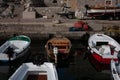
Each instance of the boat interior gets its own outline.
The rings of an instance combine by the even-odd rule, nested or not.
[[[36,65],[32,64],[34,63],[25,63],[19,67],[16,71],[9,79],[10,80],[58,80],[57,78],[57,74],[55,69],[54,71],[55,68],[53,64],[49,63],[45,63],[42,65],[38,65],[40,66]]]
[[[99,50],[100,54],[105,55],[111,55],[111,53],[110,46],[106,45],[102,45],[100,49]]]
[[[23,49],[24,51],[24,47],[25,48],[27,43],[23,42],[22,43],[18,41],[12,41],[10,42],[8,41],[6,42],[2,45],[0,47],[0,56],[1,54],[0,59],[7,59],[8,57],[8,55],[11,51],[11,57],[15,57],[13,56],[18,54],[16,53],[20,53]],[[16,54],[14,54],[14,53],[15,53]]]
[[[71,44],[70,40],[62,36],[56,36],[54,37],[48,41],[45,47],[46,47],[47,52],[48,56],[52,58],[53,60],[55,58],[54,51],[55,46],[56,47],[58,52],[56,52],[60,54],[58,54],[59,58],[63,58],[64,56],[64,58],[68,56],[69,53],[71,48]]]
[[[109,56],[114,54],[115,48],[115,47],[111,45],[107,42],[96,42],[96,47],[94,43],[94,47],[99,53],[100,54],[105,57],[105,56]]]
[[[48,44],[48,48],[49,50],[52,49],[52,51],[54,47],[57,47],[59,51],[64,50],[68,50],[70,48],[69,43],[57,42],[59,43],[54,43]]]
[[[1,51],[0,53],[7,53],[5,52],[7,51],[9,47],[11,47],[15,53],[19,53],[21,51],[26,47],[27,42],[23,41],[10,41],[12,42],[7,42],[3,44],[0,48],[0,52]]]
[[[47,71],[38,71],[36,70],[34,71],[31,70],[27,72],[28,73],[23,76],[25,76],[23,80],[47,80]]]
[[[28,80],[47,80],[47,75],[36,75],[38,74],[34,75],[36,74],[32,74],[28,76],[27,79]]]
[[[56,47],[57,47],[58,51],[58,53],[62,53],[60,54],[58,54],[60,58],[60,55],[62,58],[62,56],[66,57],[67,55],[65,54],[69,54],[70,48],[71,46],[69,42],[65,42],[61,41],[63,42],[59,41],[61,42],[49,42],[47,46],[48,48],[48,53],[50,56],[51,57],[54,59],[53,48]]]

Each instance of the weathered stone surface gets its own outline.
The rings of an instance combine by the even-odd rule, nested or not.
[[[38,14],[41,14],[43,16],[47,16],[47,18],[53,18],[55,14],[62,11],[62,8],[60,7],[34,7],[34,8]]]
[[[32,11],[30,12],[24,11],[23,14],[22,18],[25,19],[35,19],[36,17],[36,13]]]

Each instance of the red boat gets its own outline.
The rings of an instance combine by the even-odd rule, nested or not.
[[[104,34],[95,34],[93,35],[89,38],[88,43],[89,48],[88,48],[90,52],[88,57],[89,59],[89,60],[95,68],[97,71],[110,70],[110,63],[111,59],[114,59],[116,62],[117,58],[118,51],[120,51],[120,47],[119,43],[110,37]]]

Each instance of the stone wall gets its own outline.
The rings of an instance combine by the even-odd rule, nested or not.
[[[33,6],[38,7],[53,7],[60,6],[60,1],[62,0],[32,0],[33,4]]]
[[[22,15],[23,13],[22,18],[25,19],[35,19],[36,17],[36,13],[34,11],[28,12],[27,11],[23,11]]]
[[[2,25],[4,24],[0,25],[0,35],[1,33],[0,37],[2,37],[7,36],[5,37],[13,36],[15,34],[24,34],[31,37],[41,38],[44,37],[49,37],[49,34],[61,34],[65,36],[69,36],[69,37],[72,36],[72,37],[75,36],[73,37],[78,36],[80,35],[75,35],[79,33],[74,33],[73,35],[72,32],[70,36],[69,34],[71,32],[67,32],[69,31],[69,27],[70,27],[73,25],[71,24],[66,25],[62,24],[58,25],[60,24],[40,24],[36,25],[38,24],[31,25],[27,24],[29,25],[15,24],[4,25],[6,24]]]
[[[34,8],[38,14],[42,15],[43,16],[48,16],[46,17],[51,18],[55,16],[56,15],[58,14],[55,14],[62,11],[62,8],[60,7],[34,7]]]

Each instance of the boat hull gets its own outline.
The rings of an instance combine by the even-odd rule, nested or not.
[[[110,65],[111,69],[111,80],[120,80],[120,77],[118,73],[119,72],[118,69],[120,69],[120,68],[117,67],[120,67],[120,63],[117,62],[113,60],[111,60],[111,67]]]
[[[110,70],[110,66],[111,58],[102,58],[102,56],[101,56],[96,53],[89,53],[89,54],[88,58],[93,67],[98,71],[109,70]],[[117,58],[114,58],[115,61],[117,61]]]
[[[94,66],[97,71],[110,70],[110,63],[111,59],[114,59],[115,61],[119,60],[117,58],[118,51],[120,51],[120,47],[119,43],[112,38],[108,36],[103,34],[98,34],[98,33],[93,35],[89,38],[88,42],[89,48],[88,46],[89,54],[89,59],[90,61]]]
[[[93,17],[98,16],[107,15],[105,16],[109,15],[107,16],[112,15],[115,13],[116,17],[117,16],[120,14],[120,9],[89,9],[91,10],[87,10],[88,17],[89,16],[95,16]]]

